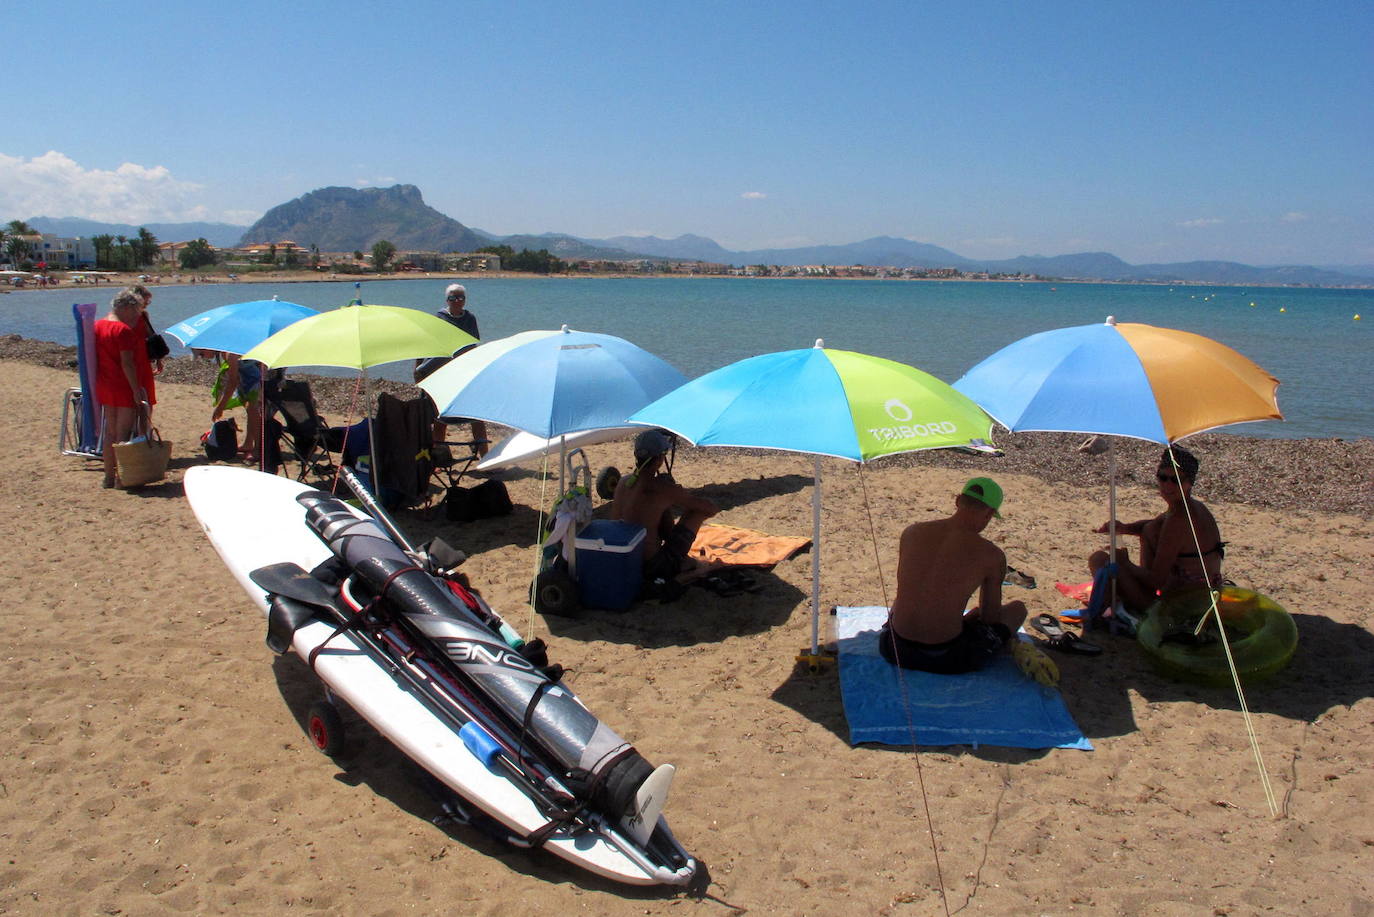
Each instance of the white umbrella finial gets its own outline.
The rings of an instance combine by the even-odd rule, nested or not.
[[[561,327],[561,333],[566,334],[570,333],[570,328],[568,324],[564,323]]]
[[[1105,325],[1114,326],[1118,323],[1115,316],[1109,315],[1106,319]]]
[[[815,340],[814,349],[824,349],[824,340],[819,338]]]

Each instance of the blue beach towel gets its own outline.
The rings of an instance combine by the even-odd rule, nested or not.
[[[878,633],[888,614],[883,607],[841,607],[836,609],[841,693],[852,745],[868,742],[911,747],[913,727],[918,745],[934,746],[959,744],[1030,748],[1073,748],[1091,750],[1092,746],[1067,711],[1058,690],[1044,687],[1023,675],[1009,656],[1001,656],[978,672],[953,676],[898,669],[879,656]],[[905,693],[898,679],[905,680]]]

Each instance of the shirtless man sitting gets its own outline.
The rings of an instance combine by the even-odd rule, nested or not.
[[[697,533],[704,521],[719,512],[717,506],[709,500],[694,495],[673,481],[672,476],[662,470],[671,445],[668,434],[657,428],[639,433],[634,442],[635,470],[621,478],[616,487],[610,512],[611,518],[637,524],[645,528],[644,577],[651,588],[660,588],[671,582],[679,583],[691,578],[696,571],[688,568],[688,555]],[[681,518],[675,520],[673,508],[682,510]]]
[[[884,659],[899,666],[942,674],[956,674],[979,669],[1012,641],[1028,612],[1021,600],[1003,604],[1001,591],[1006,571],[1005,552],[980,534],[998,513],[1003,497],[1001,487],[987,477],[970,479],[955,500],[955,512],[948,518],[907,526],[900,539],[896,596],[878,641]],[[978,608],[965,613],[966,605],[976,589],[979,594]]]

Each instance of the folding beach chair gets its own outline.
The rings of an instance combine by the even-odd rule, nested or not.
[[[73,315],[76,326],[78,375],[80,386],[67,389],[62,398],[62,417],[59,435],[59,449],[62,454],[98,458],[101,454],[101,412],[94,396],[94,338],[93,325],[96,308],[95,304],[78,304],[73,306]]]
[[[309,383],[303,380],[283,379],[276,384],[265,386],[266,411],[268,418],[268,436],[274,433],[284,464],[294,462],[298,469],[295,478],[303,482],[308,476],[325,477],[335,474],[336,466],[328,446],[329,425],[317,412]],[[278,430],[273,430],[272,417],[280,414],[281,419]]]

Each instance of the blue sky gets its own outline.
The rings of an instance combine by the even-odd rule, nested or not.
[[[248,224],[275,205],[322,186],[418,185],[430,205],[470,226],[498,233],[557,231],[583,236],[700,234],[736,249],[850,242],[876,235],[906,236],[976,258],[1107,250],[1133,263],[1221,258],[1253,263],[1374,264],[1374,3],[1352,2],[908,2],[476,3],[96,3],[65,4],[60,23],[43,4],[6,4],[6,118],[0,136],[0,220],[47,215],[136,223],[206,219]]]

